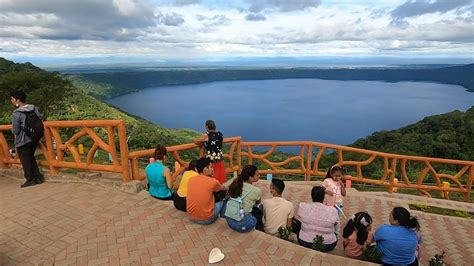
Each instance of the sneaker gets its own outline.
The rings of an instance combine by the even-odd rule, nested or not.
[[[40,184],[44,183],[44,176],[41,175],[41,176],[34,179],[34,181],[36,184]]]
[[[31,180],[32,181],[27,181],[23,184],[19,187],[22,187],[23,188],[36,185],[36,182]]]

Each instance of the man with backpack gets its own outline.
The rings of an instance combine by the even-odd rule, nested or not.
[[[39,145],[39,141],[43,136],[43,125],[37,108],[33,105],[25,103],[26,99],[26,94],[22,91],[15,91],[10,94],[10,102],[18,109],[14,109],[12,121],[12,132],[15,136],[15,140],[14,143],[19,155],[20,161],[23,167],[24,175],[27,181],[20,187],[26,187],[44,183],[44,178],[40,172],[34,156],[35,151]]]

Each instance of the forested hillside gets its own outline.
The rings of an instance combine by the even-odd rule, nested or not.
[[[301,68],[251,68],[191,69],[183,68],[145,71],[125,70],[118,72],[82,73],[69,76],[79,83],[89,81],[105,86],[108,90],[98,90],[92,86],[88,92],[93,96],[104,99],[137,91],[144,88],[171,85],[176,85],[202,83],[217,81],[242,80],[284,79],[295,78],[311,78],[331,80],[377,80],[390,82],[411,81],[419,81],[434,82],[464,86],[468,91],[474,91],[474,64],[468,65],[437,68],[396,69],[392,68],[329,69]]]
[[[426,117],[422,120],[418,122],[396,130],[376,132],[369,136],[358,140],[351,146],[365,149],[382,151],[392,153],[456,159],[467,160],[474,160],[474,106],[465,112],[455,111],[444,114]]]
[[[24,90],[28,95],[27,102],[33,103],[37,105],[44,119],[51,120],[73,120],[96,119],[124,119],[126,122],[128,135],[130,136],[129,145],[130,149],[152,148],[158,143],[169,145],[186,143],[190,142],[199,134],[193,130],[181,129],[171,129],[163,128],[141,118],[127,114],[83,92],[83,88],[77,86],[61,76],[57,73],[47,72],[35,67],[29,63],[23,64],[17,64],[0,58],[0,124],[7,124],[11,123],[11,113],[14,109],[9,100],[9,95],[10,91],[18,89]]]

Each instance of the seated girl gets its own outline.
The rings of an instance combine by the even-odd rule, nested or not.
[[[258,219],[252,215],[253,208],[255,204],[260,203],[262,192],[259,188],[252,185],[254,183],[258,181],[260,176],[256,166],[252,165],[247,165],[242,170],[240,175],[233,181],[229,187],[228,193],[230,197],[236,199],[240,197],[242,201],[241,219],[239,221],[229,217],[225,216],[227,222],[230,228],[238,232],[248,232],[255,228]],[[229,201],[226,204],[226,209]]]
[[[375,232],[374,236],[376,243],[377,249],[383,253],[383,256],[381,260],[384,265],[418,265],[418,261],[415,255],[418,243],[418,238],[416,232],[419,230],[420,226],[416,218],[411,216],[408,210],[402,207],[395,207],[392,211],[389,217],[389,225],[385,224],[380,226]]]
[[[145,170],[148,183],[149,194],[154,197],[163,200],[174,200],[174,194],[172,188],[174,182],[171,178],[171,174],[169,168],[165,166],[167,155],[167,148],[158,144],[155,149],[154,156],[154,162],[148,165]]]
[[[339,226],[339,217],[337,209],[331,206],[326,206],[323,202],[325,195],[325,189],[320,186],[313,187],[311,192],[312,202],[301,202],[298,209],[295,223],[299,225],[294,227],[294,231],[298,236],[298,241],[303,247],[311,248],[314,239],[318,236],[323,236],[323,242],[320,251],[325,252],[333,250],[336,246],[337,242],[337,237],[335,233],[335,228]]]
[[[197,169],[196,168],[197,160],[192,160],[189,164],[186,171],[183,174],[180,181],[178,190],[177,191],[174,198],[174,205],[176,209],[186,212],[186,198],[188,187],[189,179],[194,176],[198,175]]]
[[[348,220],[346,225],[343,231],[343,244],[345,255],[350,258],[361,259],[362,253],[368,246],[374,242],[373,234],[369,231],[371,231],[372,218],[368,213],[364,212],[357,212],[352,218]]]

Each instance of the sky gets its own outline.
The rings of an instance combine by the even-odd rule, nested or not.
[[[259,57],[263,58],[284,57],[302,58],[311,57],[345,57],[362,58],[366,57],[465,58],[474,62],[474,0],[252,0],[33,0],[0,0],[0,56],[12,60],[44,63],[105,62],[157,62],[171,60],[194,60],[217,61],[232,58]]]

